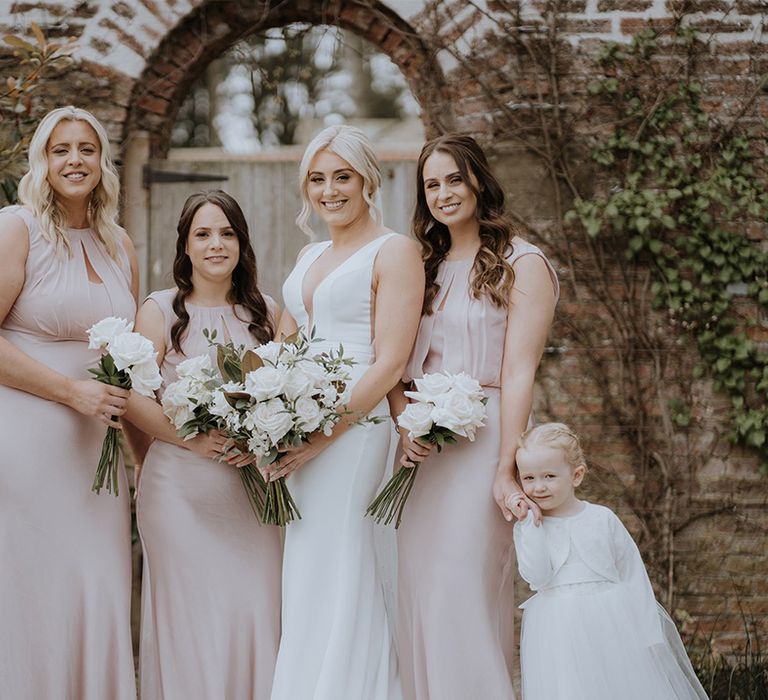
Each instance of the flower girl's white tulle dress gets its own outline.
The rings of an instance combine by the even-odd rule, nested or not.
[[[521,664],[524,700],[699,700],[707,697],[692,668],[673,622],[655,599],[649,579],[636,545],[619,519],[609,508],[584,502],[581,512],[569,517],[544,517],[541,527],[534,526],[532,516],[514,526],[514,536],[519,570],[536,594],[521,606],[524,610],[521,638]]]

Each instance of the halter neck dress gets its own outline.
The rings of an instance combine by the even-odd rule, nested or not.
[[[514,698],[512,676],[515,657],[512,524],[505,521],[493,498],[492,487],[498,463],[501,434],[501,374],[507,326],[507,310],[494,305],[487,297],[473,298],[470,285],[474,259],[441,262],[436,280],[440,287],[433,304],[434,313],[423,316],[412,355],[406,370],[406,382],[432,372],[465,372],[479,381],[488,397],[486,425],[478,430],[475,442],[460,440],[423,460],[403,513],[402,524],[397,531],[398,559],[399,649],[404,699],[409,700],[465,700],[469,698]],[[536,246],[516,240],[508,260],[512,265],[523,255],[538,255],[545,260],[556,295],[560,289],[553,268]]]
[[[0,636],[0,695],[4,698],[60,698],[64,700],[126,700],[136,698],[130,624],[131,572],[131,535],[128,482],[121,468],[119,497],[90,491],[107,427],[94,418],[85,416],[67,406],[0,384]],[[26,208],[15,206],[1,210],[22,218],[30,235],[23,287],[0,328],[1,336],[32,358],[72,379],[91,379],[88,369],[96,366],[100,352],[88,349],[87,329],[108,315],[134,320],[135,303],[130,290],[131,273],[127,255],[120,245],[117,260],[111,258],[94,229],[68,229],[70,253],[59,254],[41,233],[39,222]],[[88,263],[102,282],[89,282]]]
[[[236,468],[193,453],[177,445],[158,440],[151,445],[144,462],[137,498],[137,520],[144,553],[140,664],[140,697],[156,700],[232,698],[239,700],[269,700],[279,635],[280,601],[281,536],[278,528],[261,525],[251,508]],[[231,338],[236,345],[253,346],[255,342],[248,329],[246,310],[237,306],[204,307],[186,303],[189,321],[179,352],[172,347],[170,331],[177,318],[172,305],[177,290],[167,289],[149,295],[164,316],[166,352],[160,369],[163,380],[160,394],[177,378],[176,367],[182,360],[208,353],[215,366],[215,350],[209,347],[202,329],[216,330],[218,339]],[[267,305],[275,323],[276,304],[267,296]]]

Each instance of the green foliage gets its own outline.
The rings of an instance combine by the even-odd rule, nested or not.
[[[759,647],[758,626],[755,619],[743,615],[744,637],[743,647],[726,656],[715,651],[713,643],[714,629],[708,637],[696,632],[688,646],[688,653],[697,675],[710,699],[715,700],[768,700],[768,659]]]
[[[749,338],[733,304],[736,294],[754,309],[768,310],[768,254],[747,238],[746,231],[749,221],[765,221],[768,214],[768,179],[760,157],[766,146],[765,135],[719,125],[703,107],[701,86],[684,75],[666,85],[655,79],[652,61],[657,48],[655,34],[648,29],[637,36],[631,47],[607,46],[598,58],[605,75],[591,83],[588,93],[616,110],[615,125],[608,135],[593,143],[592,160],[601,168],[611,190],[588,199],[576,199],[565,221],[581,223],[589,237],[608,236],[626,241],[626,259],[648,261],[653,271],[652,300],[656,309],[666,310],[672,328],[695,339],[707,375],[712,378],[715,388],[728,394],[731,404],[730,441],[757,451],[768,470],[768,354]],[[681,428],[690,425],[690,409],[680,402],[669,406],[673,422]],[[678,42],[692,52],[695,46],[695,34],[687,30],[678,32]]]
[[[25,167],[28,143],[39,117],[37,106],[42,100],[42,88],[46,74],[69,65],[75,45],[72,41],[65,43],[49,43],[38,26],[32,22],[31,28],[35,38],[34,44],[18,36],[7,34],[2,40],[11,49],[16,64],[11,75],[4,75],[0,88],[0,171],[3,175],[0,181],[0,204],[16,202],[16,190],[18,179]]]

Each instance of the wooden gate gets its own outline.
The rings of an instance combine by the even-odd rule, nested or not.
[[[147,269],[143,271],[149,292],[173,286],[171,271],[175,248],[177,222],[184,202],[191,193],[204,189],[221,188],[233,196],[242,208],[248,223],[258,264],[260,288],[281,302],[281,286],[295,262],[297,253],[309,241],[294,223],[302,205],[297,182],[300,153],[294,152],[223,158],[181,150],[172,151],[167,160],[150,162],[144,172],[145,186],[149,188],[149,229],[147,241]],[[415,162],[417,154],[384,155],[381,160],[383,178],[382,203],[385,225],[398,232],[409,233],[414,202]],[[324,228],[313,218],[310,224],[320,237],[327,237]]]

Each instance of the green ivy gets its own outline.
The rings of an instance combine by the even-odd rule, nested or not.
[[[609,44],[599,57],[604,75],[587,88],[592,97],[612,105],[617,111],[614,129],[594,144],[591,156],[611,187],[609,192],[590,199],[577,199],[565,220],[580,223],[591,238],[606,235],[626,241],[626,258],[648,260],[653,273],[652,293],[656,309],[665,309],[673,326],[695,340],[704,365],[696,373],[710,375],[716,388],[730,397],[730,439],[759,453],[764,471],[768,469],[768,354],[749,338],[733,306],[737,295],[754,308],[768,309],[768,254],[749,239],[745,232],[749,221],[765,221],[768,213],[768,182],[759,157],[765,153],[765,138],[739,128],[725,129],[702,108],[702,87],[693,80],[684,78],[667,85],[648,80],[659,37],[650,29],[638,35],[629,47]],[[668,407],[674,423],[684,429],[691,422],[691,409],[677,398]],[[695,31],[680,30],[676,39],[690,51],[696,52]]]
[[[0,84],[0,205],[16,202],[18,180],[26,168],[27,148],[31,136],[39,121],[45,100],[44,91],[45,80],[49,79],[52,72],[65,68],[71,63],[71,55],[77,47],[73,38],[64,42],[48,42],[39,26],[32,21],[30,28],[34,37],[33,41],[14,35],[5,35],[1,41],[7,46],[0,46],[0,54],[6,55],[12,51],[13,59],[3,74],[3,80]]]

